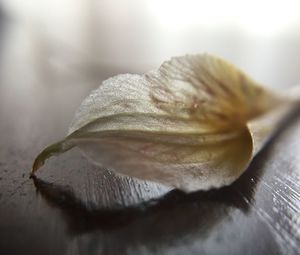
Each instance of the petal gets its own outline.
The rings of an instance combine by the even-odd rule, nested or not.
[[[252,153],[252,142],[249,130],[245,129],[238,134],[234,134],[222,139],[214,139],[206,140],[196,135],[184,135],[180,136],[163,134],[156,136],[152,134],[140,132],[113,132],[107,133],[103,132],[90,134],[91,135],[83,134],[72,139],[71,142],[80,148],[88,157],[97,164],[121,174],[135,177],[144,180],[148,180],[160,183],[187,191],[204,190],[212,188],[217,188],[231,183],[239,177],[246,168],[250,161]]]
[[[276,128],[268,119],[269,114],[273,114],[272,108],[281,109],[283,98],[263,88],[232,65],[221,59],[206,54],[190,56],[177,57],[163,63],[159,70],[150,72],[144,75],[125,74],[116,76],[105,81],[85,99],[77,112],[69,130],[69,135],[62,141],[45,149],[37,158],[33,167],[32,174],[53,154],[57,155],[77,146],[90,158],[97,164],[123,174],[146,180],[158,182],[187,191],[204,190],[228,185],[238,178],[247,167],[253,157]],[[292,109],[288,107],[287,111],[276,111],[274,120],[278,122]]]
[[[185,114],[201,122],[211,123],[212,126],[217,126],[218,130],[229,129],[235,129],[244,125],[249,120],[256,117],[272,108],[281,101],[278,96],[262,87],[238,69],[224,60],[207,54],[200,55],[190,55],[173,58],[169,61],[164,62],[155,76],[149,74],[148,79],[154,88],[150,91],[152,99],[157,103],[161,109],[173,114]]]

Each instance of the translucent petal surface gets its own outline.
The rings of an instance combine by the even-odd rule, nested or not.
[[[261,87],[232,65],[219,58],[204,54],[191,56],[177,57],[163,63],[159,69],[143,75],[124,74],[106,80],[86,98],[78,110],[70,127],[68,136],[60,142],[45,149],[37,158],[33,167],[32,174],[41,166],[47,158],[54,154],[60,154],[76,145],[95,163],[119,173],[146,180],[155,181],[187,191],[202,190],[219,187],[230,184],[240,176],[247,167],[253,157],[275,130],[277,125],[292,108],[292,103],[286,103],[283,98]]]

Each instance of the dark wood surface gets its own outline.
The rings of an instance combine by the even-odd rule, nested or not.
[[[34,180],[27,178],[34,157],[45,146],[63,137],[76,109],[84,97],[103,79],[122,70],[101,68],[102,71],[90,71],[81,76],[81,81],[75,74],[72,81],[67,74],[58,78],[50,73],[38,56],[34,57],[34,64],[20,54],[11,62],[11,55],[7,58],[6,49],[11,49],[6,45],[1,51],[0,102],[0,254],[6,255],[19,254],[192,254],[300,254],[300,116],[292,118],[279,133],[253,161],[248,170],[231,186],[217,190],[187,194],[156,184],[118,176],[105,169],[100,169],[90,163],[75,149],[57,158],[51,159]],[[92,77],[89,81],[85,77]]]

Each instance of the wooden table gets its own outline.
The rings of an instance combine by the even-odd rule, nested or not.
[[[300,116],[291,119],[284,128],[255,159],[245,174],[229,187],[211,191],[187,194],[156,184],[118,176],[105,169],[100,169],[87,161],[76,149],[49,161],[35,180],[29,179],[28,174],[35,155],[45,146],[63,137],[75,111],[84,97],[104,79],[123,70],[107,68],[100,68],[78,75],[65,72],[59,73],[60,69],[51,69],[43,59],[31,53],[27,56],[7,54],[13,50],[10,44],[3,44],[1,50],[0,107],[0,255],[23,254],[183,254],[300,254]]]

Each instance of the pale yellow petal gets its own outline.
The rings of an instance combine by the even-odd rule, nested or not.
[[[33,166],[32,175],[50,156],[62,153],[76,146],[97,164],[124,175],[157,182],[187,191],[204,190],[229,185],[244,172],[254,156],[274,133],[281,122],[296,106],[295,99],[288,95],[281,96],[262,87],[232,65],[221,59],[210,55],[192,55],[177,57],[163,63],[159,69],[143,75],[124,74],[111,78],[104,82],[85,99],[77,112],[69,130],[69,135],[60,142],[46,148],[37,158]]]

